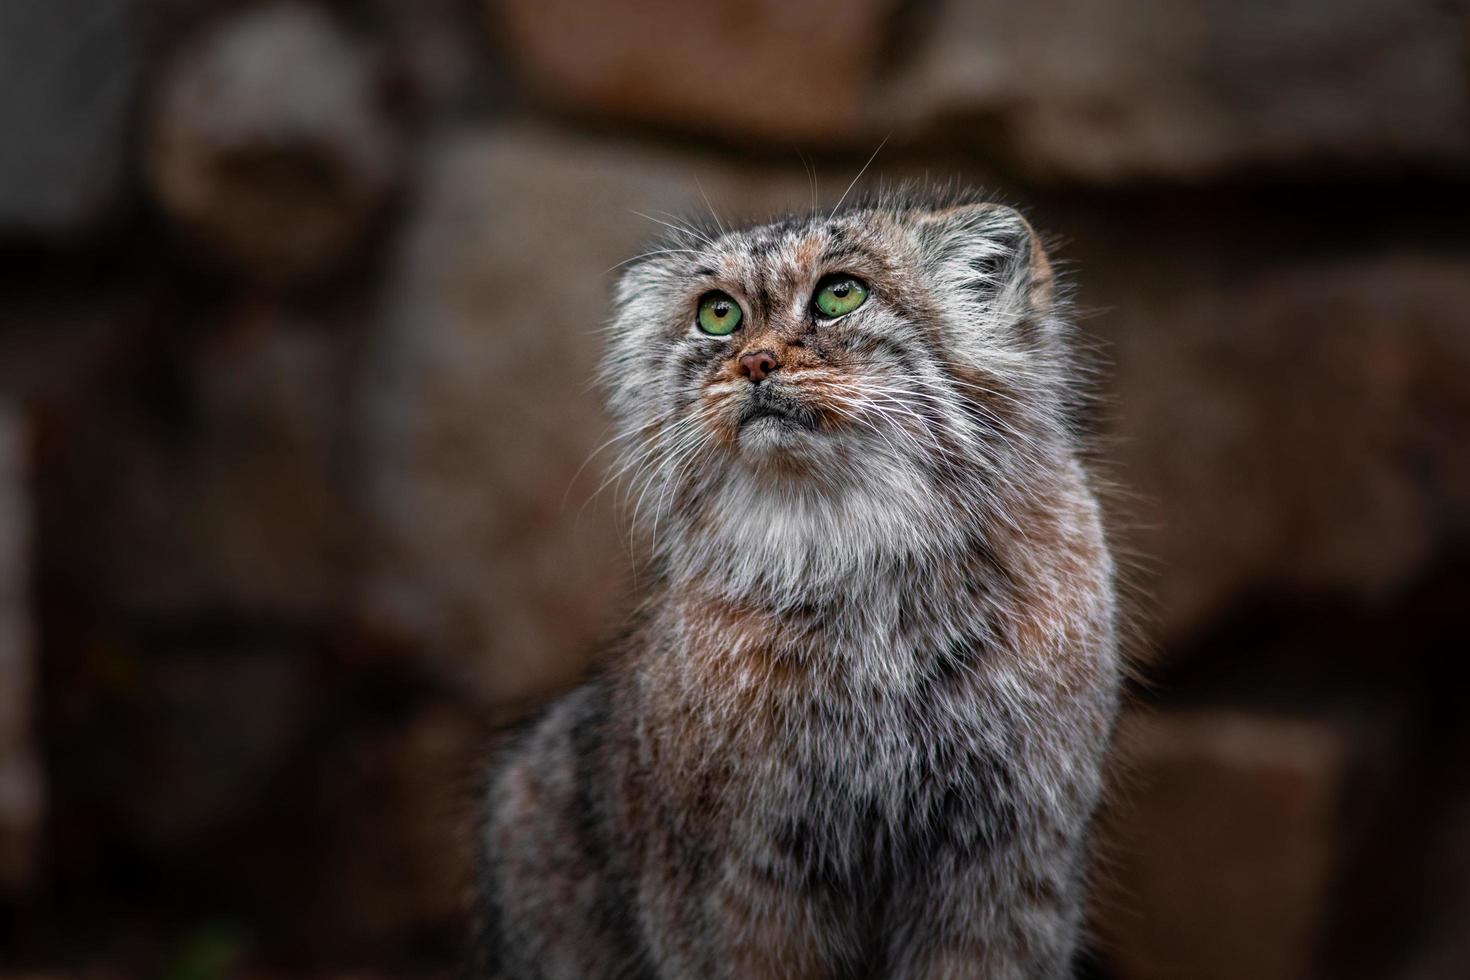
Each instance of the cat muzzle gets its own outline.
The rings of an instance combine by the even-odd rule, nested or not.
[[[819,422],[819,415],[815,410],[780,392],[767,383],[753,388],[741,412],[739,424],[743,427],[762,419],[774,419],[786,424],[805,429],[817,429]]]

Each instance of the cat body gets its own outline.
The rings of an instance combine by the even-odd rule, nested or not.
[[[1116,708],[1119,678],[1112,562],[1071,421],[1077,387],[1068,333],[1045,257],[1029,226],[1011,210],[983,203],[894,199],[729,234],[688,233],[623,276],[604,378],[655,549],[655,582],[618,647],[597,674],[502,744],[490,768],[483,829],[476,945],[479,975],[500,978],[993,978],[1066,976],[1078,937],[1089,827]]]

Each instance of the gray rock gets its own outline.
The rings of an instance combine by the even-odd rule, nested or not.
[[[1119,750],[1131,772],[1104,821],[1095,922],[1112,976],[1125,980],[1163,980],[1167,978],[1291,980],[1317,975],[1319,941],[1328,915],[1340,832],[1339,813],[1352,740],[1330,722],[1205,711],[1130,718],[1120,727]]]
[[[996,0],[947,0],[927,13],[905,68],[882,96],[902,132],[929,132],[1008,160],[1028,174],[1103,182],[1140,177],[1198,178],[1239,168],[1329,162],[1394,166],[1407,160],[1460,169],[1470,162],[1470,87],[1467,83],[1466,15],[1462,5],[1423,0],[1353,0],[1331,3],[1303,0],[1269,4],[1233,3],[1228,0],[1126,0],[1070,0],[1017,4]]]
[[[30,609],[30,561],[31,505],[27,482],[25,427],[11,408],[0,403],[0,680],[0,809],[0,895],[24,889],[35,871],[43,802],[42,778],[35,749],[33,706],[37,683]]]
[[[1466,387],[1470,342],[1461,326],[1470,275],[1462,258],[1379,251],[1352,257],[1320,244],[1291,261],[1244,267],[1230,257],[1250,242],[1225,213],[1197,214],[1108,237],[1064,211],[1046,215],[1042,226],[1076,236],[1058,255],[1078,267],[1081,307],[1108,311],[1086,319],[1087,331],[1110,344],[1107,455],[1126,494],[1119,520],[1130,548],[1146,558],[1133,574],[1164,643],[1186,640],[1245,597],[1270,589],[1386,598],[1424,571],[1449,532],[1470,514]],[[700,185],[728,218],[809,206],[804,173],[746,167],[737,173],[696,157],[649,153],[614,141],[567,139],[523,129],[451,143],[439,152],[375,348],[367,441],[382,558],[370,607],[441,649],[479,658],[483,691],[526,692],[567,671],[607,619],[620,560],[612,510],[580,512],[585,479],[559,504],[571,477],[604,428],[598,400],[581,390],[595,368],[611,267],[657,226],[627,212],[634,207],[656,217],[703,210]]]
[[[309,617],[331,611],[345,590],[351,544],[352,498],[344,468],[344,406],[348,400],[346,343],[329,324],[297,321],[264,307],[215,324],[175,351],[177,358],[156,369],[140,393],[95,405],[62,459],[52,511],[56,516],[48,541],[51,566],[113,613],[159,617],[222,609],[278,617]],[[164,400],[166,417],[148,406],[148,399]]]
[[[398,131],[383,106],[380,69],[370,50],[339,28],[318,6],[286,0],[247,8],[213,25],[205,35],[188,44],[163,74],[149,120],[146,161],[150,183],[163,208],[195,236],[250,275],[269,282],[294,281],[332,270],[350,255],[396,181],[401,161]]]
[[[64,235],[97,219],[118,196],[123,182],[128,144],[127,130],[141,59],[141,45],[129,19],[130,0],[8,0],[0,6],[0,146],[0,234]]]
[[[491,6],[504,51],[543,97],[583,112],[638,121],[735,142],[758,140],[772,147],[861,148],[894,134],[896,144],[938,142],[1001,160],[1030,177],[1103,183],[1151,177],[1191,179],[1252,168],[1330,163],[1390,167],[1407,162],[1447,169],[1470,165],[1470,92],[1463,6],[1427,0],[1301,0],[1265,5],[1213,0],[1045,0],[1020,5],[999,0],[942,0],[938,4],[856,3],[659,3],[496,0]]]
[[[1470,339],[1462,312],[1470,302],[1470,263],[1462,258],[1393,253],[1350,259],[1316,255],[1297,266],[1255,272],[1220,269],[1206,251],[1176,263],[1151,264],[1107,245],[1079,258],[1089,284],[1084,300],[1113,308],[1096,328],[1111,339],[1118,424],[1114,451],[1122,481],[1139,499],[1136,544],[1150,560],[1142,584],[1167,640],[1183,639],[1253,592],[1341,593],[1384,601],[1424,572],[1451,532],[1470,516],[1470,393],[1462,381],[1470,367]]]
[[[108,760],[91,773],[96,809],[88,815],[116,823],[115,833],[157,855],[177,854],[204,845],[214,837],[270,807],[269,791],[304,749],[302,743],[323,693],[313,685],[312,663],[304,651],[287,646],[246,642],[176,651],[142,650],[130,662],[135,684],[111,689],[92,706],[107,723],[90,728],[77,751]]]

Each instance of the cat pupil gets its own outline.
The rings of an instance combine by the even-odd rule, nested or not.
[[[844,298],[850,290],[850,284],[846,283],[840,283],[832,287],[832,291],[835,296],[839,298]]]

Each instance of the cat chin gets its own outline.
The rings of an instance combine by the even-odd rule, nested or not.
[[[813,457],[819,450],[820,434],[792,420],[773,415],[755,418],[741,426],[736,441],[742,461],[757,468],[772,468],[781,470],[816,461]]]
[[[950,518],[929,486],[902,466],[877,464],[863,468],[867,479],[849,479],[837,486],[829,469],[810,467],[803,476],[772,476],[772,471],[743,466],[733,467],[689,519],[685,533],[665,536],[672,547],[665,553],[673,578],[699,581],[737,602],[759,595],[774,599],[801,594],[840,594],[865,575],[899,560],[920,560],[943,549],[959,549],[970,525]]]

